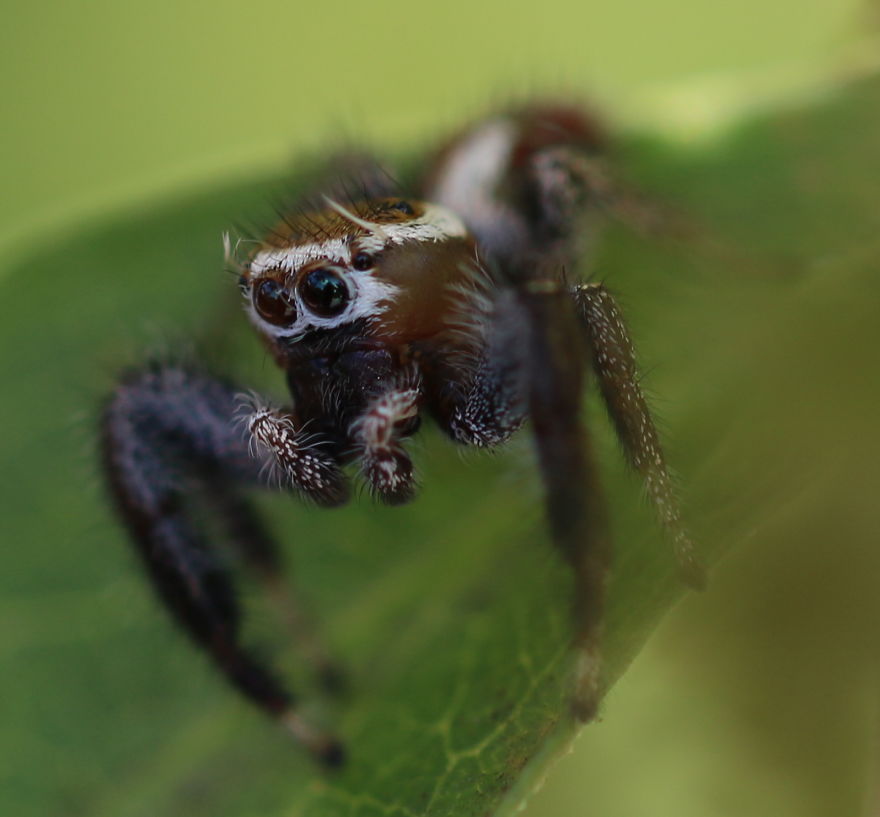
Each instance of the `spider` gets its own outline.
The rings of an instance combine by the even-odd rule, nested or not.
[[[600,690],[600,642],[610,547],[603,501],[580,411],[587,370],[592,368],[627,460],[638,473],[686,572],[694,578],[699,568],[681,517],[654,423],[641,390],[631,341],[615,300],[601,283],[569,283],[567,275],[594,236],[597,214],[616,205],[604,157],[604,139],[592,117],[573,104],[533,103],[486,118],[466,127],[428,157],[420,177],[405,191],[373,160],[329,162],[335,169],[241,259],[224,236],[227,260],[237,271],[246,313],[286,375],[291,404],[277,407],[191,365],[156,362],[122,376],[101,416],[102,461],[109,491],[163,605],[238,692],[286,726],[310,753],[329,767],[343,762],[342,742],[301,716],[292,692],[238,638],[239,611],[229,573],[213,554],[192,510],[195,494],[251,566],[279,593],[279,552],[242,492],[249,486],[280,485],[321,506],[339,506],[350,498],[345,466],[354,463],[378,500],[394,505],[411,501],[415,492],[413,465],[404,445],[426,414],[456,443],[488,449],[503,444],[529,420],[543,483],[551,538],[575,575],[574,644],[578,657],[571,706],[582,721],[594,716]],[[329,686],[334,680],[334,666],[302,626],[307,655]]]

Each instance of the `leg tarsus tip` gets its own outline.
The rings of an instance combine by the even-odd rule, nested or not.
[[[323,766],[330,770],[336,770],[342,768],[346,763],[347,755],[344,744],[338,740],[332,739],[322,748],[318,755],[318,758]]]
[[[304,719],[294,710],[289,710],[280,715],[281,722],[301,745],[306,748],[319,763],[327,768],[339,768],[345,763],[346,755],[344,745],[336,738]]]
[[[678,573],[680,578],[690,589],[700,591],[705,590],[708,582],[706,567],[696,555],[692,552],[678,553]]]
[[[577,658],[574,676],[574,689],[571,701],[571,709],[574,716],[583,723],[587,723],[595,719],[598,712],[601,693],[600,673],[601,661],[599,651],[594,647],[577,647]]]

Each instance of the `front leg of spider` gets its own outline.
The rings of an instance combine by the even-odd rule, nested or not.
[[[299,717],[294,696],[267,666],[242,644],[239,637],[240,613],[231,578],[217,555],[194,524],[193,509],[197,496],[221,523],[227,539],[264,578],[277,586],[280,563],[276,547],[235,485],[262,485],[275,463],[263,456],[254,456],[237,416],[240,400],[235,388],[191,369],[174,365],[157,365],[132,373],[116,389],[103,411],[101,424],[104,472],[116,507],[136,546],[156,592],[184,631],[207,653],[224,676],[239,692],[288,728],[318,760],[336,766],[342,759],[342,746],[334,737]]]

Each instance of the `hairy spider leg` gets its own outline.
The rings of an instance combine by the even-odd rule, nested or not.
[[[183,630],[208,653],[229,682],[251,701],[284,724],[309,751],[327,765],[337,765],[344,759],[341,744],[332,736],[302,720],[296,710],[296,700],[267,667],[239,642],[240,614],[230,576],[193,525],[192,510],[183,499],[187,481],[201,481],[203,489],[210,490],[211,482],[223,482],[225,495],[235,497],[233,506],[221,521],[231,524],[229,533],[252,561],[262,563],[268,571],[275,568],[274,547],[232,485],[234,481],[266,485],[266,462],[252,456],[244,429],[236,419],[240,403],[236,390],[225,383],[179,366],[155,366],[131,374],[117,387],[103,411],[101,424],[104,471],[117,508],[134,541],[157,593]]]
[[[417,415],[421,398],[421,393],[417,383],[394,385],[372,399],[368,404],[365,411],[352,425],[348,434],[360,450],[362,472],[376,495],[383,501],[391,505],[403,504],[413,499],[416,485],[412,461],[400,442],[399,433],[400,424],[412,419]]]
[[[349,498],[348,485],[342,472],[335,460],[322,451],[323,441],[319,437],[299,428],[294,415],[290,412],[253,402],[250,411],[239,412],[239,417],[243,419],[251,442],[251,452],[264,461],[266,470],[263,476],[268,483],[296,489],[305,497],[325,507],[334,507],[344,504]]]
[[[592,283],[576,286],[572,293],[587,333],[592,362],[606,407],[629,463],[643,480],[649,498],[664,529],[671,538],[683,580],[699,589],[705,585],[705,571],[697,556],[693,543],[684,526],[672,479],[668,470],[656,427],[639,382],[634,347],[619,309],[613,297],[602,284]]]

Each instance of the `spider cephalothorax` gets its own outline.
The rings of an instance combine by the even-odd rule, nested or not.
[[[117,508],[137,545],[156,589],[177,620],[243,694],[284,723],[317,756],[329,764],[342,760],[340,743],[299,717],[291,692],[239,642],[237,608],[230,578],[197,529],[185,486],[196,484],[242,554],[277,592],[279,562],[276,548],[238,486],[279,484],[323,505],[341,505],[349,496],[346,466],[354,462],[377,497],[394,505],[414,496],[413,466],[404,445],[426,415],[458,443],[489,448],[504,442],[529,418],[546,491],[548,518],[554,541],[576,575],[574,641],[580,657],[572,695],[574,711],[584,720],[594,714],[600,689],[599,650],[609,551],[603,504],[579,412],[586,368],[591,364],[626,456],[644,483],[683,565],[693,579],[698,572],[650,414],[639,387],[632,347],[616,304],[601,284],[570,284],[565,271],[575,266],[600,210],[614,200],[600,150],[602,141],[591,119],[574,106],[534,105],[478,122],[451,139],[427,160],[423,179],[403,196],[373,164],[341,180],[333,178],[270,231],[246,258],[235,258],[226,239],[227,262],[237,268],[247,314],[286,373],[292,403],[278,408],[189,366],[151,365],[122,379],[101,417],[104,467]],[[306,654],[329,684],[336,675],[311,632],[299,627]],[[363,196],[339,200],[338,189],[363,189]]]
[[[280,466],[300,490],[323,504],[336,504],[347,497],[339,466],[359,457],[364,474],[377,496],[392,504],[412,497],[413,467],[398,441],[417,429],[420,409],[443,413],[450,392],[472,381],[483,344],[484,317],[480,310],[492,281],[477,259],[475,244],[460,218],[444,207],[403,198],[384,198],[342,204],[327,198],[324,209],[287,218],[241,267],[240,285],[251,320],[267,340],[277,361],[286,369],[294,406],[284,416],[285,427],[308,429],[308,433],[290,434],[288,445],[310,453],[310,473],[300,473],[290,461]],[[270,411],[260,410],[250,416],[249,431],[271,457],[274,451]]]

